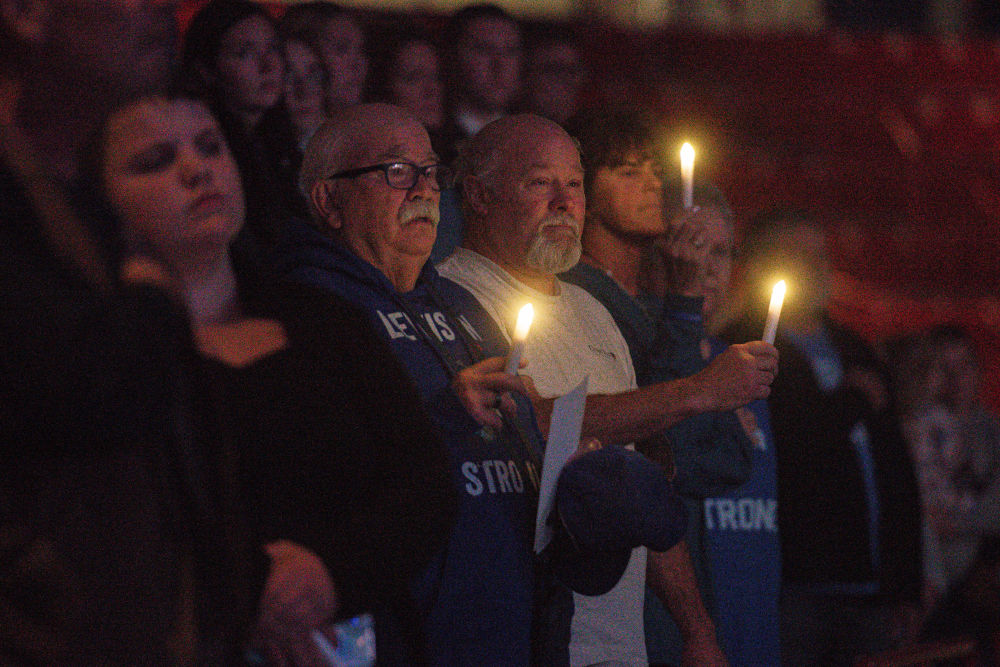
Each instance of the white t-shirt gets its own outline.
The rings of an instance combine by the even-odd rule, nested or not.
[[[540,292],[519,281],[490,260],[466,248],[459,248],[438,266],[439,273],[468,289],[498,323],[509,339],[519,311],[525,303],[532,303],[535,313],[523,357],[529,364],[520,372],[531,377],[541,395],[550,398],[563,395],[578,385],[585,375],[589,375],[588,392],[601,394],[620,393],[637,388],[635,373],[627,345],[609,312],[595,298],[579,287],[558,281],[559,294],[554,296]],[[618,584],[606,594],[592,597],[575,594],[569,653],[572,666],[590,665],[609,662],[616,665],[647,665],[643,627],[643,607],[646,560],[646,548],[636,548],[633,552],[626,570]]]

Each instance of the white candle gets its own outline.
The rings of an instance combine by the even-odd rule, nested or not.
[[[786,290],[786,285],[784,280],[780,280],[775,285],[773,289],[762,339],[769,344],[773,344],[775,339],[780,314]]]
[[[533,306],[529,303],[522,307],[518,315],[510,349],[507,358],[505,372],[509,374],[516,374],[518,370],[525,347],[525,343],[533,318]]]
[[[693,207],[693,177],[695,152],[690,143],[686,142],[682,146],[680,153],[681,165],[682,191],[682,201],[684,208],[688,209]]]

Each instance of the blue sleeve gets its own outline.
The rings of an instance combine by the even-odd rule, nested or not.
[[[683,496],[702,498],[720,494],[740,485],[748,479],[751,473],[752,443],[733,412],[712,412],[691,417],[668,429],[665,434],[671,445],[676,471],[675,486]],[[708,366],[701,353],[701,342],[706,337],[701,316],[702,299],[669,294],[663,301],[656,327],[655,354],[648,364],[647,377],[641,379],[640,385],[691,376]]]

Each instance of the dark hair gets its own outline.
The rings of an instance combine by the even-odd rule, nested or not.
[[[507,21],[519,27],[518,21],[499,6],[491,3],[479,3],[466,6],[454,13],[450,18],[443,32],[443,43],[450,49],[454,49],[464,37],[469,25],[474,21],[484,18],[493,18]]]
[[[355,14],[342,6],[331,2],[312,1],[293,5],[284,13],[279,23],[279,28],[282,34],[289,38],[295,38],[317,47],[319,41],[323,39],[324,32],[331,21],[345,16],[353,21],[358,20]]]
[[[927,338],[930,343],[936,349],[946,346],[961,346],[966,348],[971,354],[976,366],[980,365],[979,354],[975,339],[965,327],[955,323],[944,323],[931,327],[927,333]]]
[[[655,140],[655,119],[647,108],[635,106],[614,106],[590,109],[577,114],[565,123],[565,130],[579,142],[582,163],[585,170],[585,189],[589,193],[596,170],[602,167],[614,167],[623,163],[630,152],[637,151],[643,154],[652,154]]]
[[[261,5],[249,0],[212,0],[193,17],[184,37],[179,78],[177,82],[177,88],[186,90],[190,94],[206,97],[215,95],[212,85],[205,79],[202,70],[214,71],[222,39],[231,27],[249,17],[261,17],[278,30],[273,18]]]
[[[408,46],[419,43],[429,45],[437,52],[438,46],[427,30],[412,22],[395,22],[391,25],[376,27],[372,41],[374,48],[372,55],[371,66],[366,82],[365,101],[392,103],[389,86],[394,74],[400,53]]]
[[[0,73],[6,73],[14,77],[30,62],[30,50],[26,44],[18,38],[5,21],[0,20],[0,45],[4,46],[0,50]]]
[[[930,329],[927,334],[929,340],[936,344],[962,344],[971,345],[973,341],[972,337],[966,329],[960,325],[952,323],[945,323],[934,326]]]

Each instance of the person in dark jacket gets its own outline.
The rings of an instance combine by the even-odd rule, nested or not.
[[[306,546],[320,556],[331,580],[301,577],[298,582],[273,591],[275,597],[312,602],[298,653],[317,653],[307,631],[366,612],[373,612],[381,664],[418,662],[422,651],[419,626],[406,588],[444,541],[455,513],[445,451],[400,365],[354,307],[317,291],[292,285],[274,285],[266,294],[241,292],[228,247],[244,221],[239,174],[209,109],[196,99],[149,97],[119,109],[111,117],[100,144],[101,186],[122,221],[126,243],[160,261],[177,283],[190,315],[199,353],[194,378],[200,399],[197,411],[210,438],[229,447],[257,539],[280,558],[295,550],[287,542]],[[282,654],[281,638],[263,635],[257,641],[274,661]]]
[[[313,223],[301,222],[280,249],[275,274],[319,288],[357,305],[396,353],[420,391],[421,398],[448,447],[455,486],[460,495],[459,514],[449,542],[413,587],[426,622],[429,661],[433,664],[526,664],[530,658],[534,575],[531,547],[540,468],[541,441],[519,377],[503,372],[506,343],[494,323],[465,290],[439,276],[427,258],[434,241],[440,181],[446,179],[447,168],[438,164],[425,128],[401,108],[383,104],[366,104],[341,112],[319,130],[307,154],[302,175],[303,189],[312,194]]]
[[[205,451],[184,427],[193,407],[187,381],[188,330],[183,312],[170,297],[162,268],[149,259],[123,254],[115,218],[91,203],[79,185],[80,149],[114,105],[165,85],[176,39],[175,4],[77,0],[53,1],[5,4],[0,20],[0,78],[18,83],[20,97],[2,100],[14,117],[0,128],[0,238],[4,256],[0,276],[0,480],[0,662],[5,664],[154,665],[231,662],[238,659],[267,569],[267,556],[238,538],[238,526],[223,519],[234,489],[213,473]],[[202,496],[199,479],[209,479],[214,494]]]
[[[914,632],[921,587],[920,506],[913,464],[898,424],[887,377],[873,350],[856,334],[832,321],[828,314],[832,272],[823,225],[806,212],[777,209],[760,215],[752,221],[745,238],[746,283],[753,289],[745,319],[726,333],[731,341],[761,336],[768,291],[779,276],[787,280],[789,292],[781,316],[776,344],[782,355],[782,372],[775,381],[769,403],[778,464],[779,528],[782,552],[781,640],[783,664],[851,664],[858,655],[884,649]]]

